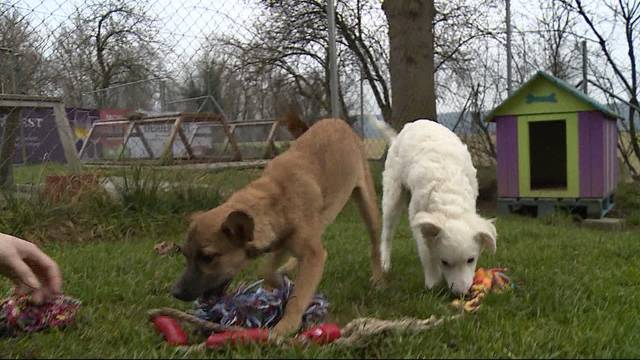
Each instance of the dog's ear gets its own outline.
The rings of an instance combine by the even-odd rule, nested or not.
[[[496,249],[496,244],[497,232],[495,226],[495,218],[487,220],[481,219],[480,225],[478,231],[474,237],[475,240],[480,243],[482,247],[487,249],[495,255]]]
[[[420,225],[420,229],[423,235],[426,239],[431,239],[437,237],[437,236],[441,231],[442,230],[440,226],[434,223],[432,223],[426,222],[428,223],[423,223]]]
[[[474,239],[480,243],[483,247],[484,248],[489,249],[493,255],[494,254],[496,253],[496,241],[495,237],[487,233],[483,232],[480,232],[475,235]]]
[[[229,214],[221,227],[221,231],[238,246],[243,246],[247,243],[253,241],[254,225],[254,220],[250,215],[242,211],[236,210]]]
[[[426,240],[429,241],[436,238],[437,236],[442,230],[443,223],[439,217],[425,212],[420,212],[415,215],[413,222],[413,226],[417,226]]]

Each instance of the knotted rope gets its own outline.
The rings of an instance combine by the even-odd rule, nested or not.
[[[338,346],[355,347],[362,346],[373,337],[388,332],[406,332],[415,333],[425,331],[433,328],[445,322],[457,319],[462,316],[462,313],[444,318],[439,318],[434,315],[426,319],[408,318],[404,318],[397,320],[386,320],[366,317],[354,319],[341,329],[341,337],[332,343]],[[219,324],[201,319],[195,316],[176,309],[169,308],[152,309],[148,313],[152,318],[156,316],[170,316],[177,320],[195,325],[203,329],[215,332],[232,331],[236,331],[245,329],[237,326],[226,327]],[[181,346],[175,348],[188,352],[201,351],[206,349],[205,343],[195,345]],[[272,343],[280,345],[285,344],[300,344],[301,342],[296,339],[280,339],[274,338]]]

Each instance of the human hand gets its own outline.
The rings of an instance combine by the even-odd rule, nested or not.
[[[53,295],[60,294],[62,290],[62,278],[61,273],[57,264],[34,244],[12,236],[0,233],[0,273],[8,277],[16,285],[15,292],[21,295],[26,294],[30,294],[34,302],[39,303],[49,296]]]

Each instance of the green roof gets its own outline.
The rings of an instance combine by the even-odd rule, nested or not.
[[[517,114],[505,114],[506,109],[511,108],[516,98],[522,99],[526,98],[525,92],[536,86],[540,79],[544,79],[556,87],[568,93],[571,97],[565,96],[559,100],[564,101],[573,97],[569,104],[563,104],[559,105],[555,104],[543,105],[539,105],[528,112],[534,111],[538,113],[552,112],[553,109],[563,108],[563,111],[580,111],[585,110],[585,106],[601,112],[608,118],[622,118],[611,110],[564,81],[542,71],[539,71],[528,80],[499,105],[495,108],[485,117],[485,122],[493,121],[496,116],[505,115],[519,115]],[[554,92],[545,97],[536,97],[539,99],[546,99],[546,102],[557,102]],[[521,101],[518,105],[514,105],[517,107],[522,105]],[[531,92],[527,97],[532,97]],[[545,111],[548,107],[549,111]],[[575,105],[580,104],[580,106]]]

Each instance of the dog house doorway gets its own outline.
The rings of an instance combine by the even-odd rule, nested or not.
[[[566,128],[566,121],[562,120],[552,120],[550,121],[535,121],[529,123],[529,142],[531,190],[554,189],[567,189],[567,151]]]

